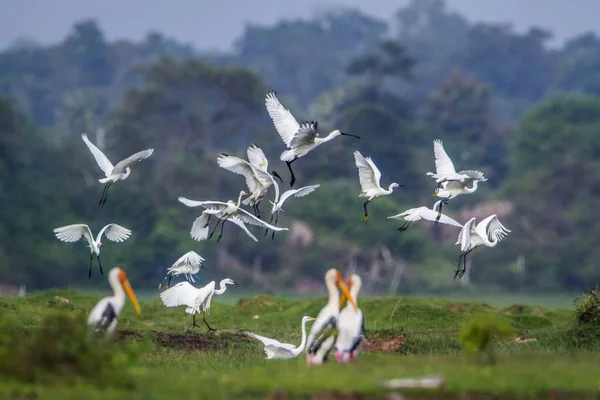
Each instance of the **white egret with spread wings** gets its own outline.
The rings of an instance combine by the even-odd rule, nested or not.
[[[425,206],[409,209],[396,215],[388,217],[388,219],[402,219],[406,222],[397,230],[402,231],[407,230],[411,222],[415,222],[421,220],[425,220],[434,222],[438,222],[462,228],[463,225],[451,218],[439,212],[439,207],[441,206],[442,200],[440,200],[435,203],[431,209]]]
[[[201,264],[206,260],[194,251],[189,251],[182,256],[172,264],[172,266],[167,269],[167,274],[164,279],[168,279],[167,286],[170,286],[171,279],[176,276],[183,274],[189,282],[194,283],[197,277],[195,275],[201,270],[199,268],[208,269]],[[159,290],[163,284],[159,285]]]
[[[303,316],[301,323],[302,338],[299,347],[289,343],[282,343],[274,339],[269,338],[249,332],[245,332],[245,334],[258,340],[264,344],[264,350],[266,355],[266,359],[289,359],[294,358],[303,352],[305,347],[307,338],[306,327],[307,322],[315,320],[315,318],[307,316]]]

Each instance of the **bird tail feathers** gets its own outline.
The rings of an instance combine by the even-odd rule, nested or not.
[[[102,183],[106,183],[112,179],[110,177],[106,177],[106,178],[99,179],[99,182]]]
[[[283,161],[288,162],[293,161],[296,157],[293,150],[285,150],[281,155],[280,160]]]

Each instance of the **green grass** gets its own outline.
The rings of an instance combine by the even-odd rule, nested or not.
[[[341,365],[331,362],[319,367],[306,367],[303,355],[293,360],[265,360],[262,345],[238,333],[244,329],[292,343],[300,342],[299,322],[303,315],[315,316],[324,303],[324,297],[298,300],[267,296],[257,296],[241,299],[233,304],[225,304],[215,297],[208,320],[219,332],[207,334],[205,329],[190,329],[191,319],[181,308],[166,309],[155,294],[154,300],[142,302],[142,314],[136,316],[128,302],[119,322],[119,351],[135,353],[138,358],[122,372],[131,376],[134,388],[126,388],[106,382],[100,387],[83,380],[68,383],[24,383],[8,379],[0,379],[0,398],[74,399],[225,398],[265,398],[270,394],[281,392],[293,396],[311,393],[314,397],[329,391],[369,394],[369,398],[384,398],[389,391],[378,388],[378,380],[434,374],[442,374],[447,381],[443,392],[412,391],[410,395],[419,398],[458,398],[465,393],[502,393],[504,398],[531,398],[536,395],[545,396],[551,391],[566,392],[568,398],[598,390],[600,386],[600,341],[595,332],[584,333],[571,329],[571,310],[518,305],[493,308],[485,303],[427,298],[397,297],[361,298],[359,304],[366,317],[366,334],[368,345],[354,365]],[[35,332],[46,315],[53,312],[84,316],[98,299],[97,295],[69,290],[43,292],[17,299],[0,299],[0,315],[15,316],[24,332]],[[495,312],[508,318],[519,335],[537,340],[524,343],[503,342],[498,347],[498,364],[491,366],[464,354],[458,338],[460,328],[471,315],[483,311]],[[407,343],[393,346],[403,333]],[[55,295],[69,299],[69,305],[56,300]]]

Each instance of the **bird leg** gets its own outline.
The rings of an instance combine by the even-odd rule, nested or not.
[[[398,231],[402,232],[407,230],[410,224],[410,221],[405,221],[405,222],[402,226],[397,229]]]
[[[270,224],[272,223],[274,216],[274,214],[271,214],[271,217],[269,223]],[[265,230],[264,236],[266,236],[269,230],[267,227]]]
[[[436,218],[435,223],[438,223],[442,215],[442,209],[443,205],[447,205],[449,202],[449,198],[443,198],[439,206],[438,213],[438,214]]]
[[[370,201],[371,200],[368,200],[363,203],[364,213],[363,219],[366,223],[368,220],[368,216],[367,205]]]
[[[260,200],[253,205],[254,212],[256,217],[260,219],[260,212],[259,208]]]
[[[204,228],[208,227],[209,226],[212,215],[213,214],[208,214],[208,217],[207,222],[204,226]]]
[[[92,251],[90,258],[89,268],[88,279],[91,279],[92,270],[92,266],[93,256],[94,253]]]
[[[196,324],[195,318],[195,314],[193,314],[193,322],[192,326],[193,328],[196,327],[200,327],[200,326]]]
[[[291,167],[291,165],[296,159],[297,161],[297,157],[290,161],[286,161],[286,164],[290,172],[291,176],[290,187],[294,187],[293,186],[296,180],[294,173]]]
[[[208,239],[210,239],[212,237],[216,230],[219,224],[222,220],[223,217],[222,216],[218,219],[217,223],[210,234],[209,233]]]
[[[205,318],[205,313],[203,312],[202,314],[203,320],[206,325],[208,328],[207,334],[208,333],[211,331],[215,331],[216,332],[217,330],[211,327],[210,326],[207,322]]]
[[[466,271],[466,256],[474,249],[472,249],[462,253],[459,258],[459,261],[457,271],[456,271],[454,276],[454,280],[458,277],[459,279],[463,276]],[[461,271],[460,267],[461,265],[461,260],[463,263],[463,268]]]
[[[217,239],[217,244],[220,241],[223,235],[223,231],[225,223],[229,218],[232,215],[228,215],[221,223],[221,228],[220,233]]]
[[[99,255],[97,253],[97,259],[98,261],[101,274],[102,275],[103,275],[103,271]]]
[[[277,213],[275,219],[274,227],[275,226],[277,226],[278,221],[278,217],[279,213]],[[272,240],[273,240],[275,235],[275,231],[273,231],[272,234]]]
[[[108,190],[110,186],[115,182],[111,181],[105,185],[102,195],[102,196],[99,202],[99,206],[104,206],[107,200]]]
[[[464,253],[461,253],[459,257],[459,259],[457,269],[455,272],[453,280],[454,279],[455,281],[460,272],[461,263],[463,256],[464,258]]]

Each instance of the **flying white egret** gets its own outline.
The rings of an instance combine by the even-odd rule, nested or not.
[[[185,312],[193,315],[193,327],[200,327],[196,324],[195,315],[202,312],[202,317],[204,322],[208,328],[208,331],[215,330],[207,322],[205,318],[209,312],[213,295],[222,295],[226,290],[228,284],[237,285],[233,280],[227,278],[220,281],[220,288],[215,291],[215,281],[212,281],[203,287],[197,288],[185,281],[181,282],[170,288],[162,292],[160,296],[163,303],[166,307],[186,306]]]
[[[365,157],[358,151],[354,151],[355,163],[358,169],[361,188],[362,190],[358,197],[367,198],[363,205],[364,211],[363,221],[368,221],[368,217],[367,204],[376,197],[392,194],[394,187],[405,187],[397,183],[390,183],[388,190],[381,188],[380,183],[381,173],[370,157]]]
[[[103,152],[94,145],[88,138],[86,132],[81,135],[83,140],[91,152],[99,166],[105,174],[106,178],[99,179],[99,182],[106,184],[103,190],[102,196],[99,202],[100,207],[104,205],[107,199],[108,190],[111,185],[118,181],[127,179],[130,174],[130,166],[138,162],[151,156],[154,150],[155,149],[149,149],[138,152],[119,162],[114,167],[112,164]]]
[[[195,282],[196,274],[201,270],[199,268],[208,269],[201,264],[206,260],[194,251],[189,251],[179,258],[172,266],[167,269],[167,274],[164,279],[168,278],[167,287],[169,286],[172,278],[179,275],[184,274],[187,280],[193,283]],[[162,282],[159,286],[159,290],[162,286]]]
[[[336,333],[340,298],[338,288],[342,291],[342,293],[356,309],[356,304],[353,298],[350,294],[340,272],[335,269],[329,269],[325,275],[325,282],[328,292],[329,298],[327,303],[324,308],[320,311],[315,321],[311,327],[306,346],[306,361],[308,365],[315,364],[322,364],[335,342]]]
[[[362,310],[351,305],[352,304],[348,304],[340,311],[338,319],[338,335],[335,344],[335,355],[338,363],[347,363],[353,361],[358,355],[360,351],[364,337],[364,318]],[[356,303],[362,282],[361,279],[357,274],[352,274],[348,279],[348,286],[350,289],[350,294]],[[341,308],[346,299],[343,295],[339,303]]]
[[[441,140],[438,139],[433,141],[435,163],[436,173],[429,172],[426,174],[436,180],[437,184],[436,190],[432,195],[443,198],[443,200],[439,207],[439,215],[441,215],[443,205],[448,203],[449,200],[459,195],[472,193],[476,191],[478,186],[478,182],[483,182],[487,181],[482,172],[475,170],[464,170],[457,173],[453,163],[447,154],[444,148]],[[470,189],[467,185],[471,185]]]
[[[275,190],[275,196],[274,201],[269,201],[272,205],[271,214],[271,218],[269,222],[270,225],[275,217],[275,220],[274,226],[277,226],[279,212],[286,212],[281,208],[286,199],[292,197],[303,197],[311,193],[318,188],[321,184],[307,186],[297,189],[291,189],[284,192],[280,198],[279,194],[280,190],[278,185],[271,175],[264,171],[257,170],[257,174],[263,179],[269,179]],[[272,239],[274,238],[275,233],[273,230]],[[268,231],[267,228],[265,231],[265,237]]]
[[[245,334],[258,340],[264,344],[264,350],[266,355],[266,359],[289,359],[294,358],[301,354],[305,348],[307,336],[306,335],[306,322],[315,320],[315,318],[307,316],[303,316],[301,323],[301,327],[302,335],[301,344],[297,347],[292,344],[286,343],[282,343],[274,339],[269,338],[249,332],[245,332]]]
[[[118,318],[124,306],[126,293],[133,304],[137,314],[141,314],[141,309],[124,270],[118,267],[110,270],[108,276],[108,280],[113,291],[113,296],[105,297],[98,302],[91,311],[88,317],[87,324],[93,328],[95,332],[104,332],[108,335],[112,334],[116,328]]]
[[[458,267],[453,279],[463,276],[466,270],[466,258],[468,254],[476,248],[482,245],[489,247],[495,247],[510,231],[502,225],[496,215],[497,214],[493,214],[475,225],[475,217],[471,218],[463,227],[459,233],[456,245],[460,245],[461,251],[462,252],[459,258]],[[463,260],[463,268],[461,271],[461,260]]]
[[[178,200],[189,207],[196,207],[200,206],[208,209],[195,222],[196,227],[192,229],[192,237],[196,236],[197,240],[201,240],[212,237],[218,226],[221,222],[221,230],[217,240],[219,242],[223,234],[223,230],[224,222],[230,221],[241,227],[249,234],[246,228],[238,223],[241,222],[277,231],[285,231],[289,228],[281,228],[273,226],[258,218],[239,207],[242,196],[248,193],[241,191],[237,202],[229,200],[227,203],[215,201],[197,201],[188,199],[184,197],[179,197]],[[217,223],[210,234],[206,236],[211,215],[217,215],[219,219]],[[252,234],[249,235],[256,241]]]
[[[268,113],[274,124],[282,140],[289,149],[281,153],[280,161],[285,161],[291,175],[290,188],[295,184],[295,176],[291,166],[293,162],[302,157],[320,145],[329,141],[341,135],[346,136],[351,136],[360,139],[359,136],[344,133],[337,129],[333,131],[326,137],[320,138],[317,129],[317,122],[307,122],[299,124],[290,111],[283,106],[278,99],[275,91],[270,91],[266,96],[265,103]]]
[[[194,222],[191,229],[190,234],[192,238],[198,241],[202,241],[207,239],[209,235],[209,224],[211,216],[215,215],[219,218],[221,217],[221,213],[216,213],[210,210],[205,210]],[[227,219],[227,222],[231,222],[240,227],[250,238],[256,242],[259,240],[251,233],[243,222],[236,216],[232,216]]]
[[[268,161],[262,150],[254,143],[247,149],[248,161],[241,158],[222,153],[217,157],[217,162],[219,166],[234,173],[245,176],[246,183],[250,192],[250,196],[243,200],[242,204],[252,206],[256,216],[260,219],[260,212],[258,206],[272,184],[272,179],[264,179],[257,174],[256,170],[260,170],[266,174],[275,176],[282,182],[282,180],[278,173],[274,170],[269,174],[267,171],[268,165]]]
[[[96,254],[101,274],[103,273],[99,255],[102,244],[101,240],[104,233],[108,240],[116,242],[122,242],[129,238],[131,234],[131,230],[114,223],[111,223],[102,228],[94,241],[89,225],[83,224],[75,224],[61,227],[54,229],[54,233],[59,240],[66,242],[75,242],[84,237],[88,242],[91,254],[90,261],[88,279],[90,279],[91,275],[93,255]]]
[[[404,219],[405,223],[397,230],[402,231],[407,230],[411,222],[415,222],[423,219],[423,220],[439,222],[450,225],[462,228],[463,225],[448,216],[439,213],[439,207],[441,206],[442,200],[438,200],[431,209],[425,206],[409,209],[399,214],[387,218],[390,219]]]

